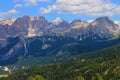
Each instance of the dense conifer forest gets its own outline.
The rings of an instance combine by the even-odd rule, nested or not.
[[[22,70],[15,72],[11,74],[9,74],[7,78],[1,78],[0,80],[119,80],[120,78],[120,44],[113,46],[108,48],[93,52],[80,54],[75,56],[71,57],[64,62],[59,63],[55,64],[39,65],[35,66]]]

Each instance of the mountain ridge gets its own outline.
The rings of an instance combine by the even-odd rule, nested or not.
[[[9,37],[16,36],[21,36],[28,37],[37,36],[41,36],[45,34],[46,35],[55,35],[69,37],[76,38],[80,38],[82,40],[89,38],[94,39],[98,37],[104,39],[102,38],[106,39],[109,38],[109,39],[120,35],[120,27],[116,24],[109,18],[105,16],[106,17],[100,17],[91,22],[81,21],[83,20],[78,19],[74,20],[70,23],[60,18],[58,18],[52,21],[53,22],[49,22],[44,18],[46,17],[40,16],[41,17],[29,16],[26,15],[20,18],[14,19],[7,19],[0,21],[0,26],[1,30],[0,31],[3,35],[0,35],[0,38],[7,38],[7,36],[11,36]]]

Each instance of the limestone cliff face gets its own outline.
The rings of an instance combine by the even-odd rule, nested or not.
[[[27,16],[26,15],[22,17],[17,19],[7,19],[0,21],[0,39],[6,38],[9,37],[13,37],[17,36],[26,37],[40,36],[47,35],[54,35],[52,34],[59,36],[67,37],[71,37],[73,38],[82,40],[87,39],[95,39],[99,38],[104,39],[109,39],[114,37],[118,37],[120,34],[120,27],[107,17],[102,17],[98,18],[95,20],[91,22],[88,22],[80,20],[74,20],[73,22],[69,23],[66,21],[60,18],[58,18],[52,21],[53,22],[48,22],[43,16],[37,17],[35,17]]]

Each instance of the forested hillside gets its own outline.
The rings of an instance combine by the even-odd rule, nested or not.
[[[8,78],[1,78],[0,80],[119,80],[120,78],[120,44],[113,46],[99,51],[88,53],[80,54],[70,58],[65,62],[54,64],[44,65],[40,65],[28,68],[18,72],[13,73],[8,76]]]

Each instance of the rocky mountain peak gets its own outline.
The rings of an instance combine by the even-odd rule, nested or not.
[[[44,16],[39,16],[38,19],[41,20],[46,20]]]
[[[101,21],[105,20],[108,21],[106,20],[110,20],[111,19],[107,16],[102,16],[104,17],[100,17],[95,20],[103,20]]]
[[[106,17],[101,17],[96,19],[96,20],[91,23],[93,25],[98,25],[102,27],[104,26],[105,28],[105,26],[108,27],[114,27],[119,26],[115,24],[109,17],[105,16]]]
[[[31,15],[30,20],[31,22],[37,19],[35,18],[37,17],[32,16]]]
[[[77,20],[73,20],[71,23],[71,25],[73,25],[82,21],[79,19],[75,19]]]
[[[90,23],[83,21],[79,22],[74,22],[76,23],[72,24],[72,28],[77,28],[75,29],[80,28],[87,28],[90,24]]]
[[[52,21],[53,26],[56,26],[58,28],[64,28],[61,30],[63,30],[70,27],[71,25],[66,21],[60,18],[56,18],[56,19]]]
[[[114,23],[109,17],[105,16],[104,17],[100,17],[95,20],[95,22],[102,23],[112,23],[113,24]]]
[[[93,35],[99,35],[101,36],[104,37],[104,35],[108,35],[109,36],[109,35],[114,35],[114,34],[117,35],[120,34],[120,27],[118,27],[118,25],[115,24],[111,19],[108,18],[106,15],[105,17],[100,17],[100,18],[98,18],[95,20],[91,22],[82,21],[83,20],[77,19],[72,21],[70,24],[70,23],[60,18],[56,18],[54,21],[51,22],[50,24],[45,18],[45,17],[41,16],[40,17],[35,17],[35,16],[27,16],[27,15],[24,15],[23,17],[17,19],[5,19],[5,20],[0,21],[0,32],[3,33],[1,34],[0,37],[3,38],[4,36],[8,36],[8,35],[11,36],[12,35],[14,36],[14,35],[21,35],[21,36],[33,37],[33,36],[42,36],[43,34],[49,34],[49,35],[56,34],[56,35],[69,36],[69,37],[73,37],[76,36],[77,39],[78,36],[82,36],[83,38],[86,38],[86,37],[91,37],[91,34],[93,36]],[[1,25],[1,24],[5,24],[5,25]],[[9,24],[9,25],[6,25],[6,24]],[[10,28],[9,26],[11,26]],[[8,32],[7,34],[6,32]],[[3,37],[1,37],[1,36],[3,36]],[[4,34],[4,35],[1,35]],[[73,36],[70,36],[73,35]],[[70,35],[70,34],[72,34]],[[109,34],[109,35],[108,34]],[[106,37],[106,36],[105,37]]]
[[[30,19],[30,16],[27,15],[24,15],[23,17],[20,18],[20,19],[22,19],[22,20],[29,20]],[[19,18],[18,18],[19,19]]]
[[[31,22],[37,20],[42,21],[46,21],[46,19],[42,16],[38,17],[25,15],[22,17],[17,19],[17,21],[30,21]]]
[[[65,21],[59,17],[52,21],[53,24],[57,25]]]
[[[30,22],[30,17],[26,15],[23,16],[23,17],[16,19],[16,22],[15,20],[14,25],[21,24],[19,25],[26,24],[29,22]]]

